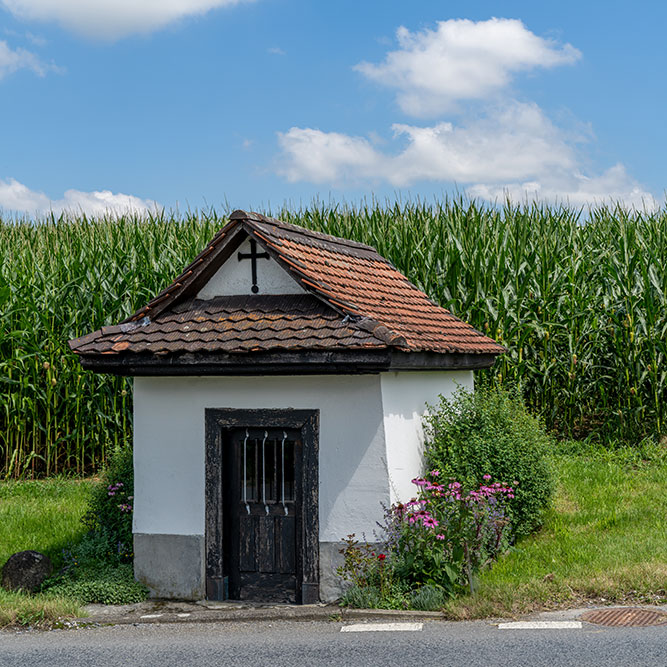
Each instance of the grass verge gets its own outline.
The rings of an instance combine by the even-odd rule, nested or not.
[[[449,601],[445,608],[448,617],[458,619],[514,615],[542,609],[551,609],[596,601],[602,603],[667,603],[667,451],[666,447],[624,448],[604,450],[578,444],[564,445],[554,459],[558,483],[554,506],[540,532],[521,541],[489,570],[480,576],[476,593]]]
[[[50,557],[56,570],[62,565],[62,551],[68,544],[78,541],[87,530],[80,520],[85,511],[92,485],[90,480],[56,478],[42,481],[12,481],[0,482],[0,568],[14,552],[31,549],[39,551]],[[71,598],[47,593],[33,595],[21,592],[10,592],[0,588],[0,628],[10,625],[49,626],[59,618],[81,615],[78,603]]]

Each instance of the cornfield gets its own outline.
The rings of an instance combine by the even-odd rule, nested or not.
[[[348,206],[313,204],[310,208],[273,212],[284,220],[373,245],[432,298],[509,348],[491,371],[479,374],[479,381],[517,385],[531,407],[562,435],[634,442],[665,433],[665,403],[667,387],[667,209],[645,214],[607,206],[583,212],[565,207],[509,206],[499,209],[461,200],[434,203],[410,202]],[[61,216],[37,221],[0,220],[0,474],[10,477],[92,472],[100,466],[110,448],[131,437],[131,380],[85,373],[67,347],[68,339],[121,320],[156,294],[186,265],[225,222],[225,215],[209,211],[183,215],[169,214],[111,219]]]

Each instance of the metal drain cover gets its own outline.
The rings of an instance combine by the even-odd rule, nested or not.
[[[581,620],[591,623],[606,626],[654,626],[667,625],[667,613],[657,610],[653,610],[642,608],[611,608],[605,609],[593,610],[586,612],[580,616]]]

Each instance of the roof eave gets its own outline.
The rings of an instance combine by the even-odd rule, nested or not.
[[[333,351],[329,350],[271,351],[240,353],[190,353],[165,355],[135,354],[79,355],[83,368],[97,372],[123,376],[208,376],[332,374],[353,374],[376,373],[388,370],[391,356],[390,349],[378,349]]]
[[[497,355],[493,353],[470,354],[464,353],[407,352],[387,348],[386,349],[332,350],[269,351],[240,353],[191,353],[164,355],[126,353],[122,354],[79,355],[83,368],[97,372],[123,376],[239,376],[318,374],[330,375],[345,374],[373,374],[390,371],[478,370],[493,366]]]
[[[425,351],[415,352],[407,352],[394,349],[391,353],[390,371],[408,371],[465,370],[478,370],[492,367],[499,353],[441,353]]]

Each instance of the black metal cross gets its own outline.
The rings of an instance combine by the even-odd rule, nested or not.
[[[257,259],[263,258],[270,259],[269,254],[265,252],[261,253],[257,253],[257,245],[255,239],[250,239],[251,253],[238,253],[238,260],[241,261],[245,259],[251,259],[252,265],[252,292],[256,294],[259,290],[257,283]]]

